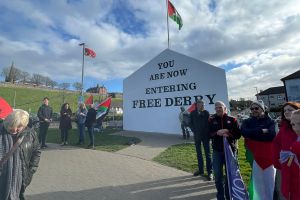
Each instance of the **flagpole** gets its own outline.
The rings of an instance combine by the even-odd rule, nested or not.
[[[226,137],[223,136],[223,147],[223,151],[225,155],[225,161],[226,175],[228,186],[229,196],[231,200],[232,198],[231,189],[230,189],[231,187],[229,179],[230,179],[228,170],[228,166],[226,165],[226,161],[228,156],[224,148],[225,148],[224,142],[225,142],[224,140],[227,140]]]
[[[83,99],[83,86],[84,72],[84,55],[85,47],[85,43],[80,43],[82,44],[78,44],[83,47],[82,50],[82,70],[81,85],[81,95]]]
[[[167,28],[168,42],[168,49],[169,47],[169,24],[168,11],[168,1],[170,0],[166,0],[167,14]]]

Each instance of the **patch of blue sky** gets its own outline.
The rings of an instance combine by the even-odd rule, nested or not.
[[[18,31],[16,30],[32,29],[36,28],[36,27],[35,23],[24,16],[21,16],[21,13],[10,10],[6,8],[0,7],[0,22],[1,20],[0,27],[0,31],[2,36],[5,35],[5,37],[16,40],[18,40],[19,37],[23,37],[24,35]]]
[[[82,2],[82,0],[67,0],[67,4],[72,4]]]
[[[217,4],[216,0],[210,0],[209,5],[208,3],[208,7],[210,11],[211,12],[213,12],[211,13],[215,12],[217,5]]]
[[[243,65],[244,64],[246,63],[237,63],[233,61],[234,62],[229,62],[221,65],[218,67],[225,69],[226,72],[231,70],[235,68],[237,68]]]
[[[108,92],[122,92],[123,90],[123,79],[119,78],[117,79],[113,79],[104,81],[99,79],[89,77],[85,77],[84,80],[84,88],[85,90],[91,87],[96,87],[98,83],[100,87],[101,86],[105,86],[107,88]],[[80,82],[79,80],[76,82]]]
[[[50,26],[50,29],[61,37],[64,41],[68,41],[72,39],[76,39],[78,40],[81,39],[77,36],[71,34],[67,32],[63,29],[57,26],[57,27]]]
[[[130,6],[126,1],[122,1],[121,0],[117,1],[113,4],[111,12],[109,12],[105,19],[105,22],[110,23],[111,23],[119,28],[123,31],[129,34],[134,35],[146,35],[145,22],[142,20],[137,18],[134,14],[134,12]]]

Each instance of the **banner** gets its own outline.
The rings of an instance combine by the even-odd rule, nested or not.
[[[224,148],[226,165],[227,177],[229,191],[230,197],[231,200],[249,200],[249,197],[240,173],[240,172],[237,159],[236,159],[226,138],[227,137],[223,137]]]

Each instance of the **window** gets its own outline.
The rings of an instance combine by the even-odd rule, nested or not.
[[[283,96],[282,95],[278,95],[277,98],[278,100],[282,100],[283,98]]]

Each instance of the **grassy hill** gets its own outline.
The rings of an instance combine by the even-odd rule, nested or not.
[[[39,107],[42,103],[43,98],[47,96],[49,99],[49,104],[53,109],[54,112],[59,112],[63,102],[68,102],[70,105],[73,112],[77,111],[77,105],[78,99],[80,95],[79,92],[71,91],[54,90],[48,89],[28,87],[17,86],[13,85],[8,85],[0,85],[0,97],[4,98],[12,107],[19,108],[33,113],[37,113]],[[100,96],[94,96],[94,100],[101,100]],[[122,101],[122,99],[112,99],[113,102]],[[89,95],[91,94],[85,94],[85,100]],[[15,98],[15,103],[14,101]]]

